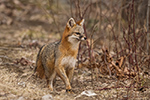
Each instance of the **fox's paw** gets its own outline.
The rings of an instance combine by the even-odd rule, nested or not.
[[[66,89],[66,93],[70,94],[74,94],[73,90],[71,89]]]
[[[53,87],[50,85],[48,85],[48,88],[52,91],[53,91]]]

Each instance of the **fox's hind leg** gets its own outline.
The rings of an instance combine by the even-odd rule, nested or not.
[[[47,77],[47,85],[50,90],[53,91],[53,83],[56,76],[56,72],[54,71],[48,79]]]

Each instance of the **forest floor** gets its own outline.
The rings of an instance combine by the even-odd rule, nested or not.
[[[74,92],[75,93],[70,95],[65,93],[65,86],[61,79],[58,76],[56,79],[56,83],[54,87],[56,90],[55,92],[51,92],[46,86],[46,82],[45,79],[40,79],[34,76],[35,75],[32,76],[35,65],[36,57],[40,46],[48,42],[52,42],[58,40],[54,35],[48,34],[44,31],[43,26],[36,26],[30,25],[30,29],[26,28],[27,24],[22,22],[23,23],[17,23],[13,25],[9,26],[10,25],[3,25],[1,26],[0,47],[0,100],[19,99],[19,100],[40,99],[38,100],[43,99],[47,97],[52,98],[55,100],[61,100],[59,99],[66,100],[74,99],[79,100],[92,100],[113,99],[113,100],[117,99],[121,100],[132,99],[137,99],[148,100],[150,97],[150,89],[148,88],[143,88],[145,89],[139,88],[139,90],[133,86],[130,87],[131,82],[132,84],[133,79],[128,79],[121,81],[114,77],[109,77],[109,75],[98,75],[98,77],[94,76],[92,80],[91,75],[92,71],[84,67],[80,69],[76,68],[75,70],[74,79],[72,85],[72,87]],[[145,80],[143,85],[148,86],[150,86],[150,76],[149,75],[145,76]],[[50,37],[50,39],[45,41],[44,37]],[[40,39],[35,40],[31,38],[36,38],[35,37]],[[42,31],[44,32],[40,35],[41,30]],[[40,33],[37,36],[36,33]]]
[[[46,86],[46,80],[37,78],[33,74],[35,66],[36,58],[40,47],[44,44],[54,42],[60,39],[60,35],[56,26],[56,23],[53,23],[52,19],[49,18],[47,23],[47,18],[45,18],[43,13],[39,12],[37,8],[33,9],[29,6],[28,6],[21,12],[15,9],[11,11],[5,8],[5,5],[0,5],[0,12],[4,10],[6,14],[0,13],[0,72],[0,100],[41,100],[82,100],[128,100],[126,99],[135,100],[149,100],[150,96],[150,70],[147,68],[142,71],[140,76],[141,82],[139,87],[137,87],[136,78],[128,78],[118,79],[115,75],[111,76],[107,74],[103,75],[102,73],[96,73],[97,69],[89,69],[83,66],[82,68],[75,68],[74,78],[72,84],[72,88],[75,94],[67,94],[65,91],[65,86],[62,80],[58,77],[56,77],[56,83],[54,86],[55,92],[50,91]],[[62,17],[60,18],[56,16],[55,17],[60,20],[59,30],[62,34],[66,22],[68,20]],[[13,12],[13,16],[16,16],[15,21],[12,17],[6,16],[8,12]],[[30,11],[32,10],[32,14]],[[28,12],[30,15],[29,17]],[[25,6],[20,6],[23,7]],[[27,12],[26,10],[27,7]]]

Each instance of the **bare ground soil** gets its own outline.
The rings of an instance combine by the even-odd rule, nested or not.
[[[46,86],[46,81],[38,78],[33,75],[32,76],[35,65],[36,57],[40,46],[48,42],[53,42],[59,39],[60,37],[55,34],[50,34],[46,31],[45,26],[49,26],[48,24],[44,24],[37,26],[32,25],[22,22],[23,23],[18,23],[11,25],[13,26],[6,25],[2,25],[0,28],[1,31],[0,36],[0,100],[14,100],[21,99],[21,98],[25,100],[34,99],[41,100],[43,96],[50,94],[54,100],[75,100],[73,99],[80,100],[100,100],[104,99],[108,100],[114,100],[118,99],[120,100],[133,99],[148,100],[150,97],[150,89],[148,88],[139,88],[139,91],[135,88],[132,85],[129,89],[130,84],[132,81],[132,79],[129,79],[122,81],[114,77],[110,77],[106,75],[102,75],[100,74],[96,79],[96,77],[95,73],[92,80],[91,76],[91,72],[95,72],[83,67],[82,69],[75,69],[74,79],[72,85],[72,89],[73,87],[74,94],[66,94],[65,91],[65,86],[61,79],[58,76],[56,79],[56,83],[54,87],[55,88],[55,92],[51,92]],[[146,87],[150,86],[150,76],[148,75],[143,77],[146,79],[144,84],[142,84]],[[94,96],[90,96],[82,95],[80,94],[84,91],[88,92],[86,91],[90,90],[90,94],[95,93],[96,95]]]

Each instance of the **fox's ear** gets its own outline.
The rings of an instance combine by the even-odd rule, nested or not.
[[[83,18],[80,22],[80,25],[83,26],[84,24],[84,20]]]
[[[76,23],[74,19],[72,18],[70,18],[67,23],[67,25],[70,29],[71,28],[75,25],[76,25]]]

